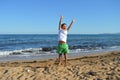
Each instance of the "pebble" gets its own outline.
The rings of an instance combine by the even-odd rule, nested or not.
[[[105,66],[105,64],[103,63],[100,65]]]
[[[120,76],[118,77],[119,76],[115,76],[116,80],[120,80]]]
[[[111,70],[115,70],[115,67],[110,67]]]
[[[28,68],[27,72],[29,73],[30,71]]]
[[[105,74],[109,75],[114,75],[114,72],[110,71]]]
[[[96,74],[96,72],[90,71],[86,74],[93,76],[97,75]]]
[[[101,78],[97,78],[96,80],[103,80]]]

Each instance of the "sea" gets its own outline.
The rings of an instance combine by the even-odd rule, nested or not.
[[[56,53],[58,42],[58,35],[56,34],[0,34],[0,61],[4,62],[9,61],[32,60],[41,60],[55,58],[59,55]],[[120,50],[120,34],[70,34],[68,35],[67,44],[69,45],[70,53],[68,55],[73,57],[77,57],[78,56],[92,54],[104,52],[109,51]]]

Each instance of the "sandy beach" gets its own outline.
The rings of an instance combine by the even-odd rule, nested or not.
[[[120,80],[120,51],[111,51],[113,52],[109,52],[98,54],[90,55],[86,56],[82,56],[75,58],[69,58],[68,61],[68,66],[65,67],[64,65],[64,61],[63,60],[63,65],[58,66],[58,62],[57,59],[52,59],[41,61],[40,60],[34,61],[26,61],[12,62],[8,62],[0,63],[0,80]]]

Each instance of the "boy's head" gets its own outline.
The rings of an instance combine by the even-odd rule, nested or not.
[[[66,30],[67,26],[66,23],[63,23],[61,26],[62,29],[65,30]]]

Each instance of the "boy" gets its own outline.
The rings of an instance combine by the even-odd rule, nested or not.
[[[62,22],[63,16],[61,16],[59,24],[59,28],[58,41],[58,45],[57,52],[59,55],[58,59],[59,63],[60,66],[62,64],[61,59],[62,61],[62,54],[64,54],[65,62],[65,66],[69,65],[67,63],[67,55],[69,52],[68,46],[66,42],[67,40],[67,33],[70,29],[73,23],[74,23],[74,18],[71,23],[68,27],[67,29],[66,24],[67,23],[63,23],[62,25]]]

